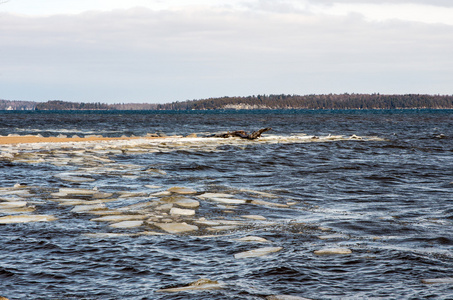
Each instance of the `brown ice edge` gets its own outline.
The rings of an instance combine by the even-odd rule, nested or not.
[[[88,137],[80,138],[82,137],[74,138],[47,137],[27,136],[0,136],[0,145],[15,144],[41,143],[54,143],[77,142],[88,142],[103,141],[124,140],[147,139],[161,139],[161,137],[150,137],[146,136],[140,137]]]

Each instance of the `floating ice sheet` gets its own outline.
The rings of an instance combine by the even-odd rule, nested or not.
[[[247,251],[238,253],[233,256],[237,259],[254,257],[258,257],[268,255],[268,254],[280,251],[284,248],[282,247],[263,247],[265,248],[261,248]]]
[[[18,215],[16,216],[8,216],[0,217],[0,224],[23,223],[34,222],[45,222],[57,220],[57,218],[51,215]]]

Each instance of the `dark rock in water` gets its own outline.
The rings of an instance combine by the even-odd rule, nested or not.
[[[214,135],[214,137],[228,138],[231,137],[238,137],[252,140],[261,137],[261,134],[267,131],[269,131],[273,129],[269,127],[268,128],[264,128],[257,131],[253,132],[249,134],[246,132],[242,130],[224,133],[222,133]]]

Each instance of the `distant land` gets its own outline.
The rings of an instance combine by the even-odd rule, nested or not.
[[[233,110],[248,109],[362,109],[453,109],[453,95],[436,95],[414,94],[394,95],[372,94],[346,94],[298,95],[256,95],[245,97],[224,97],[195,100],[180,101],[164,104],[140,103],[127,103],[117,104],[73,102],[58,100],[51,100],[46,102],[42,102],[11,100],[0,100],[0,110],[38,110],[42,111],[51,110],[204,110],[227,109]]]

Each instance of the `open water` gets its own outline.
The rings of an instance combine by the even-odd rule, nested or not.
[[[185,136],[195,132],[199,138],[172,137],[161,140],[140,140],[126,142],[0,146],[0,223],[0,291],[0,295],[11,299],[264,299],[272,295],[287,295],[317,299],[453,299],[453,110],[308,111],[127,112],[0,112],[0,134],[56,136],[61,135],[144,136],[149,133]],[[209,138],[212,133],[236,130],[253,131],[265,127],[274,128],[257,141]],[[159,290],[175,287],[183,287],[201,278],[219,282],[216,289],[169,292]],[[92,220],[107,215],[132,216],[133,222],[119,224]],[[158,224],[187,223],[193,230],[181,233],[169,233]],[[271,246],[276,252],[257,257],[240,258],[239,253]],[[327,248],[350,250],[345,254],[319,255],[317,251]],[[45,216],[43,220],[24,223],[13,219],[19,216]],[[267,242],[237,240],[249,236],[264,238]],[[177,206],[182,198],[188,203],[200,203],[198,207]],[[190,194],[179,194],[170,188],[186,187]],[[196,215],[178,214],[175,207]]]

